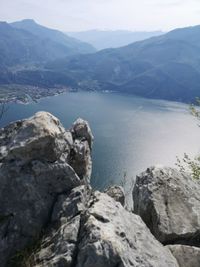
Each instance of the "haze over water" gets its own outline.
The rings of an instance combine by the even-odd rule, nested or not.
[[[95,139],[93,147],[93,170],[92,183],[96,188],[101,189],[107,185],[112,181],[116,183],[121,180],[125,172],[129,178],[134,177],[149,166],[157,164],[173,166],[176,161],[176,156],[182,156],[185,151],[190,155],[196,155],[199,151],[199,140],[200,130],[197,125],[197,122],[189,113],[187,105],[179,103],[156,100],[149,100],[128,95],[114,94],[78,92],[79,93],[68,93],[53,97],[43,99],[38,102],[27,105],[17,104],[11,104],[4,118],[1,122],[0,127],[12,121],[28,117],[41,110],[50,112],[59,118],[65,127],[69,127],[78,117],[88,120],[92,129]]]

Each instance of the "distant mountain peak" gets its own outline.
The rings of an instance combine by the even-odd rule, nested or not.
[[[21,22],[28,23],[32,23],[37,24],[35,20],[33,19],[25,19],[21,20]]]

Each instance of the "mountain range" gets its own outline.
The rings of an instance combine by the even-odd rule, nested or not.
[[[69,56],[80,53],[88,53],[96,51],[92,46],[88,44],[67,36],[67,35],[59,31],[50,29],[47,28],[38,24],[32,20],[25,20],[9,24],[5,22],[0,22],[0,63],[1,67],[11,67],[19,65],[28,64],[32,64],[42,63],[46,61],[64,57]]]
[[[62,69],[75,74],[75,79],[78,80],[79,84],[88,86],[88,89],[110,90],[136,94],[135,95],[152,98],[157,98],[182,101],[186,102],[193,101],[195,97],[200,96],[200,26],[191,27],[174,30],[166,34],[148,39],[143,41],[137,42],[121,48],[103,50],[93,54],[76,56],[70,59],[51,62],[48,67],[52,69]]]
[[[0,84],[10,84],[8,83],[53,87],[58,84],[88,90],[107,90],[133,94],[144,97],[190,102],[200,95],[200,26],[189,27],[174,30],[168,33],[141,41],[135,42],[123,47],[106,49],[96,52],[94,48],[90,45],[76,40],[60,32],[43,27],[30,20],[10,24],[6,23],[0,23]]]
[[[84,42],[90,43],[91,44],[98,50],[100,50],[108,48],[116,48],[124,46],[137,41],[141,41],[149,38],[154,36],[158,36],[163,34],[165,33],[161,31],[145,32],[139,32],[141,31],[136,32],[124,30],[117,30],[113,31],[109,30],[88,30],[90,31],[74,32],[67,32],[68,35],[78,39]]]

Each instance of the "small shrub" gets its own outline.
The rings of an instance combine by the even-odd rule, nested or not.
[[[187,172],[191,174],[194,179],[200,179],[200,157],[196,157],[193,159],[191,159],[185,152],[184,155],[182,159],[181,159],[177,157],[177,161],[176,165],[179,169],[180,172],[183,173]]]

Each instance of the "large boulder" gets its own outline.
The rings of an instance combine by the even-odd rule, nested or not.
[[[66,131],[57,118],[46,112],[39,112],[29,119],[16,122],[0,130],[0,233],[0,251],[1,267],[5,266],[10,258],[17,252],[22,250],[39,238],[42,232],[49,224],[53,209],[56,202],[60,195],[68,195],[72,189],[84,183],[85,175],[89,180],[87,169],[91,167],[91,161],[87,162],[90,157],[90,151],[89,144],[85,141],[88,149],[87,154],[87,160],[83,160],[85,155],[82,155],[83,167],[81,178],[70,164],[72,160],[76,161],[76,156],[74,159],[74,146],[82,148],[82,143],[76,144],[70,131]]]
[[[117,267],[131,267],[135,266],[146,267],[178,267],[177,262],[168,249],[166,248],[155,239],[139,216],[127,211],[122,205],[104,193],[94,192],[90,205],[82,220],[82,226],[79,235],[79,241],[76,260],[74,267]]]
[[[0,150],[0,160],[18,160],[27,162],[35,159],[40,160],[44,160],[48,162],[55,162],[61,155],[67,149],[69,153],[69,147],[72,143],[72,135],[67,135],[65,139],[65,130],[57,118],[50,114],[45,112],[39,112],[29,119],[15,122],[4,128],[0,130],[0,142],[1,145]]]
[[[200,249],[199,247],[195,247],[182,245],[171,245],[167,247],[171,250],[171,251],[175,258],[176,258],[179,265],[179,267],[199,267],[200,265]]]
[[[42,240],[39,250],[32,254],[31,262],[34,267],[103,267],[131,267],[135,266],[146,267],[178,267],[176,259],[172,255],[169,249],[165,247],[156,240],[143,222],[140,217],[124,209],[121,204],[117,202],[106,194],[98,192],[93,192],[89,187],[81,186],[72,190],[71,194],[67,197],[63,195],[58,200],[55,206],[51,219],[52,226],[47,232]]]
[[[195,246],[200,244],[200,182],[191,178],[189,175],[181,173],[175,169],[169,168],[153,167],[148,169],[136,178],[136,183],[133,191],[134,213],[139,214],[156,238],[164,244],[183,244]]]

